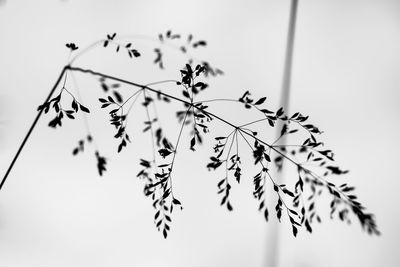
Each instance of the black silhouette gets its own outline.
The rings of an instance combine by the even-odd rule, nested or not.
[[[353,193],[354,187],[344,184],[338,186],[328,181],[327,177],[333,175],[345,175],[348,171],[334,165],[333,151],[323,148],[324,144],[316,138],[322,133],[317,127],[308,122],[308,117],[298,112],[289,115],[281,108],[275,111],[265,108],[266,97],[254,98],[248,90],[239,99],[214,99],[203,101],[196,101],[196,96],[209,87],[204,78],[218,76],[224,74],[220,69],[212,67],[208,62],[196,60],[189,55],[189,51],[208,45],[204,40],[195,40],[192,35],[186,37],[169,31],[158,36],[158,41],[170,44],[189,57],[188,63],[180,70],[181,80],[169,80],[147,84],[140,84],[89,69],[80,68],[73,65],[75,59],[97,44],[107,49],[113,47],[117,53],[123,51],[133,60],[141,56],[141,52],[132,47],[132,43],[121,44],[117,40],[117,34],[109,34],[106,38],[82,50],[72,42],[65,45],[73,53],[81,51],[64,67],[44,103],[38,107],[38,114],[25,137],[0,184],[1,190],[14,164],[42,114],[54,111],[56,115],[49,122],[49,127],[59,128],[65,119],[74,119],[79,113],[88,114],[92,112],[66,88],[68,73],[79,72],[98,78],[102,90],[105,96],[98,98],[100,108],[108,110],[110,123],[115,129],[114,137],[120,143],[116,149],[119,154],[131,141],[126,129],[126,120],[131,110],[125,108],[128,102],[132,106],[139,100],[146,111],[143,132],[148,132],[152,137],[153,159],[141,159],[139,163],[141,169],[136,176],[144,181],[144,194],[150,198],[155,209],[154,221],[157,227],[166,238],[170,229],[172,211],[183,206],[174,194],[172,181],[175,159],[178,149],[183,149],[181,143],[185,141],[190,150],[195,151],[211,130],[210,122],[215,120],[230,126],[232,130],[222,136],[214,137],[213,153],[206,167],[210,170],[224,169],[224,174],[217,184],[218,192],[221,196],[221,205],[225,206],[229,211],[233,210],[230,195],[232,182],[240,183],[241,179],[247,179],[249,174],[242,173],[242,154],[250,152],[255,165],[259,166],[258,172],[251,176],[254,184],[253,195],[258,202],[258,207],[267,221],[271,215],[264,200],[267,181],[278,199],[274,210],[279,221],[285,215],[291,223],[294,237],[298,232],[298,228],[304,226],[308,232],[312,233],[312,223],[322,221],[316,210],[317,198],[323,191],[328,192],[332,199],[330,204],[331,216],[337,215],[341,221],[350,222],[350,213],[354,214],[368,234],[380,235],[373,215],[364,211],[365,209]],[[154,106],[159,102],[169,103],[174,100],[182,104],[182,108],[175,113],[180,126],[177,139],[173,142],[167,137],[156,116],[150,116],[149,107]],[[234,102],[246,109],[255,110],[263,117],[241,125],[236,125],[210,111],[207,102],[222,102],[227,101]],[[290,162],[298,171],[294,186],[276,183],[271,174],[271,168],[281,169],[284,161]],[[263,124],[267,127],[276,128],[279,122],[283,123],[279,138],[273,142],[267,142],[258,136],[258,132],[250,128],[253,124]],[[161,83],[174,83],[182,89],[182,98],[178,97],[150,87]],[[297,144],[280,145],[279,141],[283,136],[305,133],[308,137]],[[85,147],[94,141],[92,135],[89,131],[71,152],[75,156],[85,151]],[[95,153],[99,175],[103,175],[107,168],[107,160],[96,148]],[[150,50],[155,54],[154,64],[161,69],[166,68],[161,47]],[[128,97],[123,96],[118,89],[122,84],[138,89]],[[188,140],[183,140],[182,132],[185,127],[190,127],[191,131]],[[71,107],[61,106],[59,101],[71,98]],[[299,159],[316,164],[317,168],[308,168]],[[53,96],[63,79],[63,84],[57,96]],[[238,148],[242,142],[248,149]]]

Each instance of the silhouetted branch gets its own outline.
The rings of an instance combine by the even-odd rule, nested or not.
[[[167,237],[170,227],[171,217],[174,207],[182,208],[182,204],[174,195],[172,184],[172,176],[177,152],[185,125],[190,125],[190,149],[194,151],[198,143],[202,143],[203,135],[209,132],[209,122],[214,119],[231,127],[232,131],[225,136],[215,137],[214,156],[210,157],[210,161],[207,165],[208,169],[215,170],[224,164],[225,176],[218,183],[218,194],[222,195],[221,205],[225,205],[230,212],[233,208],[229,198],[231,187],[230,172],[239,184],[241,180],[242,175],[241,148],[239,152],[239,141],[243,141],[250,147],[250,151],[259,170],[253,177],[254,189],[252,193],[267,221],[269,213],[265,200],[265,188],[266,180],[270,180],[278,199],[275,208],[277,217],[280,221],[284,209],[291,224],[294,237],[298,232],[298,227],[305,226],[307,231],[312,232],[311,226],[313,219],[321,221],[315,207],[316,197],[326,190],[333,198],[330,206],[332,215],[336,212],[342,221],[349,221],[348,213],[353,212],[361,224],[370,234],[379,234],[373,215],[364,212],[364,208],[352,192],[355,188],[344,184],[337,186],[324,179],[329,175],[342,175],[348,172],[330,164],[334,161],[332,150],[322,149],[324,143],[317,141],[315,136],[322,133],[317,127],[307,122],[308,117],[297,112],[290,116],[281,108],[274,112],[263,107],[266,97],[254,100],[248,90],[238,99],[223,98],[200,101],[194,101],[197,94],[208,87],[207,83],[197,80],[202,75],[218,75],[222,73],[219,69],[213,68],[205,61],[193,68],[190,63],[180,70],[181,80],[166,80],[142,84],[89,69],[71,66],[73,61],[94,47],[101,44],[105,47],[115,46],[117,53],[121,48],[133,59],[142,55],[129,43],[123,44],[115,41],[116,34],[111,34],[105,39],[95,43],[76,55],[63,69],[45,101],[38,109],[38,114],[7,171],[0,185],[0,190],[43,111],[47,113],[51,107],[56,111],[56,117],[50,121],[49,126],[55,128],[62,125],[63,118],[74,119],[79,110],[84,114],[91,112],[66,87],[67,73],[83,73],[99,78],[101,87],[108,96],[98,99],[102,108],[113,108],[109,111],[110,123],[117,129],[114,137],[120,141],[118,148],[118,153],[131,142],[126,129],[129,115],[132,108],[142,94],[146,116],[144,132],[149,131],[152,145],[152,160],[140,159],[140,164],[143,168],[136,176],[145,181],[144,194],[151,198],[156,211],[154,219],[157,228]],[[206,103],[220,101],[238,103],[246,109],[253,109],[262,114],[263,118],[239,125],[233,123],[210,111]],[[183,104],[184,109],[177,111],[176,115],[181,125],[174,145],[168,140],[162,127],[156,111],[155,100],[167,102],[174,101]],[[297,169],[298,179],[293,190],[284,184],[280,184],[273,179],[270,169],[274,166],[280,171],[284,160],[288,161]],[[268,127],[275,127],[279,123],[283,124],[279,137],[272,144],[261,139],[249,126],[264,121]],[[286,145],[277,144],[283,138],[300,130],[307,133],[308,137],[302,144]],[[183,99],[150,86],[172,83],[183,87]],[[95,153],[98,171],[101,176],[106,171],[107,159],[99,153],[96,145]],[[186,54],[189,47],[195,48],[205,46],[206,42],[202,40],[193,41],[193,37],[189,36],[185,45],[180,48]],[[86,123],[88,133],[85,139],[79,140],[78,146],[73,149],[73,155],[83,152],[86,142],[91,143],[93,138]],[[121,83],[138,88],[126,100],[117,90]],[[65,91],[72,100],[70,109],[61,106],[61,99]],[[159,36],[160,41],[179,39],[180,35],[169,32]],[[162,50],[157,50],[155,64],[163,68]],[[307,165],[310,161],[323,171],[323,175],[317,174]],[[60,92],[55,98],[51,97],[63,78],[65,78]],[[71,52],[79,48],[70,42],[67,46]],[[298,154],[307,159],[303,163],[294,156]],[[155,117],[150,113],[149,105],[153,105]],[[158,163],[157,156],[164,162]]]
[[[17,152],[7,170],[0,184],[0,190],[2,189],[4,184],[14,165],[26,143],[35,127],[43,112],[42,108],[38,113],[27,133],[24,138]],[[52,96],[59,84],[67,69],[67,66],[62,69],[62,70],[59,76],[54,85],[50,91],[44,103],[48,102]]]

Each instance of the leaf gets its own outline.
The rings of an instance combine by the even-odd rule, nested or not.
[[[82,111],[88,113],[90,113],[89,109],[81,104],[79,105],[81,106],[79,106]]]
[[[107,92],[109,90],[108,86],[104,83],[101,83],[101,86],[104,92]]]
[[[136,50],[135,49],[131,50],[131,51],[134,56],[135,57],[139,57],[142,55]]]
[[[113,91],[114,96],[116,100],[118,103],[122,103],[123,101],[123,99],[121,95],[117,91]]]
[[[150,168],[151,166],[150,162],[146,160],[142,159],[140,159],[141,163],[140,161],[140,165],[146,168]]]
[[[282,106],[276,113],[276,116],[279,117],[282,115],[283,115],[284,111]]]
[[[297,228],[293,225],[292,226],[293,235],[296,237],[298,232]]]
[[[205,83],[201,82],[198,82],[193,86],[198,87],[202,90],[203,90],[209,86]]]
[[[185,90],[182,91],[183,96],[185,96],[185,97],[190,99],[190,97],[189,93]]]
[[[165,228],[163,231],[163,235],[166,240],[168,233],[167,235],[167,231]]]
[[[67,117],[71,119],[75,119],[76,118],[72,115],[68,113],[66,113]]]
[[[193,151],[195,151],[194,147],[196,143],[196,140],[194,136],[191,140],[190,145],[190,149]]]
[[[306,230],[311,233],[312,233],[312,229],[310,225],[308,220],[306,218],[305,222]]]
[[[101,156],[100,155],[98,151],[97,152],[96,150],[95,155],[97,159],[97,166],[100,177],[101,176],[103,175],[104,171],[106,171],[106,158]]]
[[[74,156],[78,154],[79,150],[79,148],[75,148],[72,153]]]
[[[48,125],[49,127],[56,128],[58,124],[60,127],[61,125],[61,118],[58,116],[57,116],[52,120],[50,121]]]
[[[287,129],[287,124],[283,124],[283,126],[280,133],[280,136],[284,136],[282,135],[286,134],[288,127]]]
[[[191,45],[195,48],[199,46],[206,46],[206,41],[202,40],[199,41],[192,44],[194,45]]]
[[[154,218],[154,220],[157,220],[160,214],[160,210],[159,210],[155,213]]]
[[[285,188],[284,190],[283,188],[283,192],[288,195],[292,197],[294,197],[294,194],[292,192]]]
[[[177,205],[181,205],[181,202],[178,200],[174,198],[172,201],[173,204]]]
[[[74,44],[76,43],[68,43],[67,42],[66,47],[71,49],[71,51],[77,50],[79,48]]]
[[[118,153],[120,153],[123,147],[123,143],[121,142],[118,147]]]
[[[47,102],[43,104],[38,106],[37,111],[40,111],[44,109],[49,106],[49,102],[48,104]]]
[[[171,154],[172,152],[169,150],[164,148],[159,150],[158,149],[159,154],[164,158]]]
[[[267,114],[272,114],[273,112],[267,109],[261,109],[260,111]]]
[[[289,209],[289,212],[297,216],[298,216],[298,214],[295,210]]]
[[[294,113],[290,118],[290,119],[294,119],[299,115],[301,114],[298,112]]]
[[[279,221],[280,221],[282,213],[281,214],[281,209],[277,210],[277,217]]]
[[[267,97],[263,97],[261,98],[254,103],[254,105],[260,105],[265,102],[266,98]]]
[[[78,111],[78,106],[75,100],[73,100],[71,105],[72,109],[76,112]]]
[[[267,222],[268,220],[269,213],[267,208],[265,208],[264,213],[264,217]]]
[[[187,42],[190,43],[192,41],[193,37],[192,33],[191,35],[190,33],[187,38]]]
[[[171,193],[171,189],[169,189],[165,191],[162,197],[162,199],[166,199],[170,194]]]

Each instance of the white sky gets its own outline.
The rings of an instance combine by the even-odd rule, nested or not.
[[[105,178],[98,178],[91,155],[81,155],[79,159],[71,156],[72,149],[84,134],[82,119],[55,131],[45,126],[51,117],[47,116],[40,121],[0,195],[0,266],[210,266],[261,266],[268,253],[267,241],[270,224],[265,223],[251,195],[251,182],[246,182],[232,191],[235,211],[231,213],[220,207],[216,189],[219,173],[210,173],[204,168],[210,149],[205,147],[197,154],[183,152],[178,156],[174,185],[186,209],[175,213],[169,238],[165,241],[153,225],[153,210],[149,201],[142,195],[142,183],[136,179],[138,157],[147,151],[147,139],[142,136],[123,155],[116,155],[114,146],[105,137],[110,134],[108,125],[95,116],[93,127],[101,131],[104,152],[110,159],[109,170]],[[327,219],[310,235],[302,231],[295,240],[287,224],[282,224],[279,260],[280,266],[395,266],[399,265],[400,215],[398,189],[400,185],[398,172],[399,126],[400,44],[400,2],[393,0],[349,1],[308,0],[299,3],[292,85],[291,110],[309,114],[313,122],[325,131],[324,140],[335,152],[339,164],[351,170],[346,179],[357,188],[358,196],[368,209],[376,214],[382,237],[371,237],[361,231],[357,223],[350,226]],[[68,55],[64,43],[75,42],[82,47],[110,33],[156,35],[168,29],[207,40],[210,46],[198,55],[223,69],[227,75],[215,80],[206,97],[222,97],[237,98],[247,89],[259,96],[266,95],[272,108],[276,108],[278,102],[290,1],[210,1],[98,1],[0,1],[0,170],[5,170],[35,115],[34,111],[46,96],[66,61]],[[176,77],[176,70],[156,71],[150,65],[142,69],[119,57],[99,48],[75,63],[143,83]],[[77,76],[83,98],[95,111],[98,87],[92,78]],[[232,120],[242,118],[240,112],[232,112],[232,106],[215,107]],[[146,47],[147,43],[136,41],[139,46]]]

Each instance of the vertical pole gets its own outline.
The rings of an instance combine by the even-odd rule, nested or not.
[[[280,104],[284,109],[287,113],[289,109],[290,91],[291,82],[292,64],[294,43],[296,20],[297,12],[298,0],[291,0],[290,14],[286,48],[285,57],[282,85],[281,94]],[[268,253],[266,253],[266,258],[264,262],[264,267],[274,267],[278,266],[279,255],[279,230],[278,223],[275,221],[270,224],[267,239],[267,245]],[[282,168],[281,172],[276,174],[276,181],[279,183],[283,183],[284,168]],[[277,134],[279,137],[282,126],[282,123],[277,125]],[[281,144],[285,146],[286,140],[285,135],[281,139]]]
[[[21,152],[24,147],[25,144],[29,138],[43,112],[42,108],[38,113],[21,144],[9,167],[0,184],[0,192],[7,178],[13,167]],[[56,89],[62,78],[67,68],[65,66],[57,80],[46,99],[44,103],[48,102]]]

